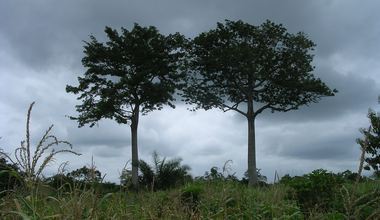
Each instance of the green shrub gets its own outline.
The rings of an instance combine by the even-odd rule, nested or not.
[[[200,194],[204,191],[202,187],[199,185],[194,184],[190,184],[183,188],[181,192],[181,201],[183,205],[184,203],[185,208],[194,212],[196,209],[200,201]]]
[[[344,182],[342,178],[334,174],[322,169],[318,169],[313,171],[309,174],[294,177],[286,176],[282,178],[280,182],[291,187],[290,193],[294,195],[304,212],[313,209],[319,209],[327,211],[333,208],[335,198],[337,197],[340,188]]]

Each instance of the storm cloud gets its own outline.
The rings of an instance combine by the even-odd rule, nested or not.
[[[54,131],[57,136],[71,142],[76,150],[83,154],[79,158],[67,155],[60,156],[57,161],[69,160],[72,169],[91,163],[92,156],[99,169],[107,175],[105,179],[116,182],[120,171],[130,157],[130,131],[128,125],[120,125],[110,120],[103,120],[93,128],[78,128],[75,122],[69,120],[68,115],[75,115],[76,97],[65,92],[66,84],[77,85],[77,78],[85,71],[81,65],[84,41],[92,34],[101,41],[105,40],[104,27],[109,26],[116,29],[132,27],[135,22],[143,26],[154,25],[164,34],[179,32],[190,38],[215,27],[217,22],[241,19],[256,26],[268,19],[282,24],[292,33],[303,32],[317,44],[314,54],[315,75],[323,80],[329,87],[339,89],[338,94],[288,113],[274,113],[266,112],[259,116],[257,122],[257,162],[263,173],[271,178],[275,170],[285,173],[298,174],[319,168],[341,171],[347,169],[356,169],[359,150],[354,140],[360,136],[358,128],[369,126],[366,117],[369,107],[376,109],[380,83],[378,76],[380,70],[379,57],[380,16],[378,10],[380,3],[376,1],[305,1],[301,0],[291,1],[223,1],[148,0],[138,1],[97,1],[85,0],[54,1],[38,0],[34,1],[6,0],[0,3],[0,134],[0,147],[11,153],[24,137],[26,113],[29,104],[33,101],[37,102],[32,113],[32,139],[36,142],[50,124],[55,124]],[[162,156],[183,158],[183,162],[191,166],[193,175],[201,175],[213,166],[222,166],[226,160],[233,160],[232,169],[239,177],[246,171],[247,125],[244,118],[232,112],[224,113],[217,110],[190,112],[183,103],[178,102],[175,109],[165,108],[142,117],[139,129],[139,149],[141,158],[149,160],[153,151],[157,150]],[[59,162],[48,168],[46,175],[53,173]]]

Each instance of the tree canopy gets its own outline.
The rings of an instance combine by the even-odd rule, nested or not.
[[[311,63],[314,56],[310,53],[314,48],[315,44],[302,33],[292,34],[288,33],[282,25],[267,21],[260,26],[254,26],[242,21],[230,21],[226,20],[225,24],[218,23],[217,28],[200,34],[193,41],[191,53],[192,55],[190,83],[185,92],[186,101],[196,104],[200,108],[208,109],[216,107],[226,111],[234,110],[246,116],[248,114],[239,108],[241,104],[247,103],[248,99],[264,104],[255,110],[254,117],[264,110],[269,109],[273,111],[289,111],[311,102],[316,102],[323,96],[331,96],[335,93],[324,84],[319,78],[315,78],[312,72],[314,68]]]
[[[83,66],[87,69],[83,77],[78,77],[79,86],[74,86],[68,85],[65,91],[79,95],[78,100],[82,100],[82,104],[76,106],[76,110],[80,113],[78,117],[71,117],[79,122],[79,127],[86,124],[95,125],[101,118],[108,118],[113,119],[120,123],[126,124],[131,120],[137,107],[139,107],[140,112],[145,113],[157,109],[161,109],[164,104],[174,107],[173,103],[174,99],[173,94],[181,77],[176,70],[179,66],[179,61],[183,53],[180,50],[184,38],[178,33],[173,35],[165,36],[159,33],[155,27],[141,27],[137,23],[131,31],[121,27],[121,34],[116,30],[109,27],[104,28],[109,40],[105,43],[99,42],[94,36],[90,36],[91,41],[85,42],[84,51],[85,56],[82,60]]]
[[[241,21],[232,21],[226,20],[225,23],[218,23],[216,28],[195,37],[191,44],[188,83],[184,91],[185,101],[204,109],[219,108],[225,111],[233,110],[246,117],[248,121],[248,171],[251,185],[257,182],[255,151],[255,132],[254,121],[257,115],[267,109],[273,111],[280,111],[284,112],[297,109],[301,106],[314,102],[325,96],[333,96],[336,91],[331,89],[319,79],[312,74],[313,68],[312,64],[313,56],[311,52],[316,45],[302,33],[290,34],[282,25],[267,21],[258,27]]]

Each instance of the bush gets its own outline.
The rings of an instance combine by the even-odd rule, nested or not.
[[[312,171],[310,174],[308,174],[301,176],[290,177],[289,174],[283,177],[280,182],[286,185],[291,187],[291,193],[297,200],[304,212],[313,209],[321,209],[325,211],[332,209],[334,205],[333,203],[335,198],[338,194],[339,190],[344,182],[342,178],[334,174],[322,169]]]
[[[200,185],[190,184],[192,185],[187,185],[186,187],[182,189],[181,194],[181,200],[185,207],[190,210],[193,211],[195,211],[200,201],[200,194],[204,191],[202,187]]]

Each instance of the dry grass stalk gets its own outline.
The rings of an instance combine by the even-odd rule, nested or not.
[[[34,151],[32,154],[32,147],[30,141],[30,126],[31,112],[35,102],[33,102],[28,109],[26,127],[26,140],[22,141],[20,147],[16,148],[14,152],[15,160],[12,159],[8,154],[4,152],[0,152],[0,156],[7,158],[8,160],[17,165],[20,169],[25,175],[25,180],[28,182],[36,182],[47,165],[54,160],[54,156],[60,153],[71,153],[79,156],[80,154],[73,151],[71,143],[66,141],[60,140],[54,135],[50,134],[54,125],[52,125],[48,128],[36,146]],[[65,145],[69,148],[58,150],[52,148],[60,145]],[[49,154],[46,152],[50,150]]]

